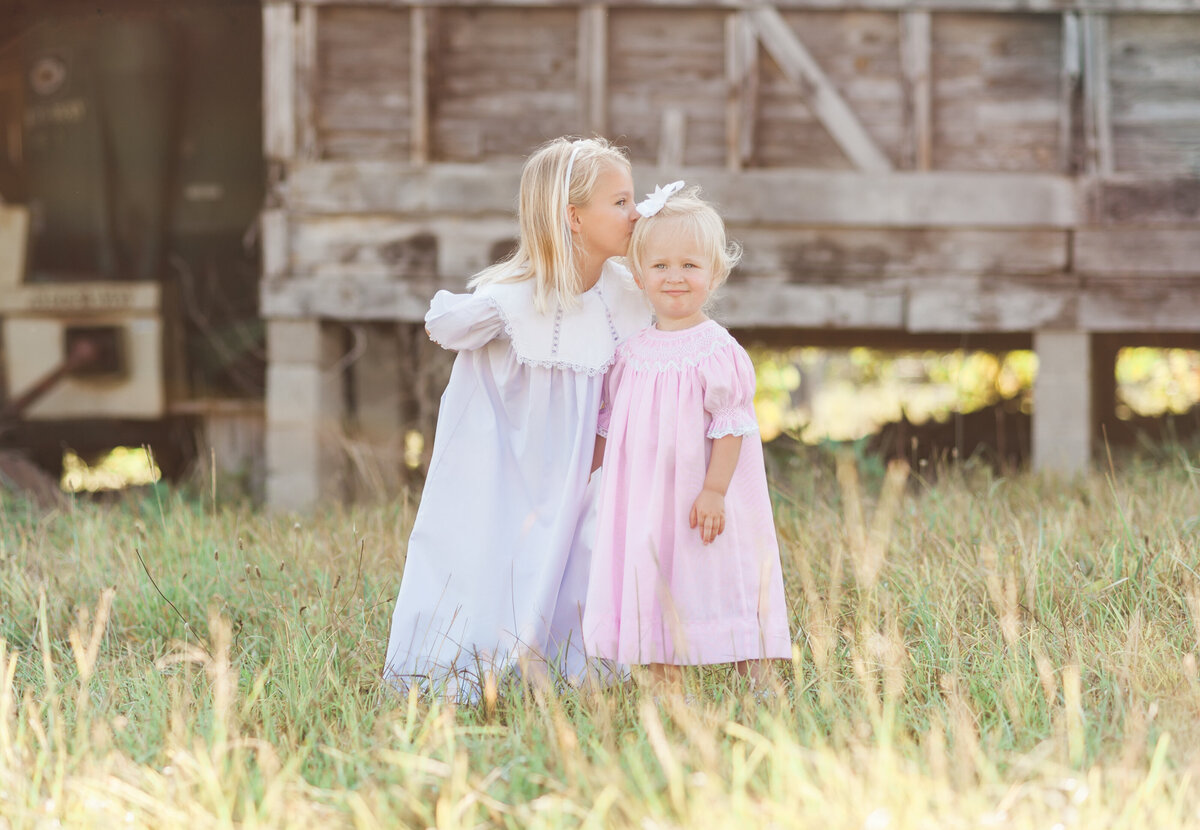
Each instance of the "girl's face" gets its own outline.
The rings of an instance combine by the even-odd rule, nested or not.
[[[644,290],[656,314],[658,329],[670,331],[689,328],[708,319],[704,309],[714,285],[713,264],[693,232],[669,220],[656,224],[645,237],[641,259],[641,272],[634,275],[638,283]]]
[[[571,205],[568,210],[572,230],[584,251],[593,258],[603,259],[626,254],[635,221],[638,217],[635,207],[632,178],[629,170],[619,164],[608,164],[600,172],[590,201],[583,206]]]

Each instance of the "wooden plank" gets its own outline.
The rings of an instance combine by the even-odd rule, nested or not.
[[[462,281],[496,261],[510,248],[517,236],[516,221],[510,218],[460,219],[451,217],[406,219],[382,216],[302,216],[294,220],[288,251],[293,274],[300,277],[400,279],[412,281],[446,279]]]
[[[1081,183],[1087,208],[1086,223],[1091,225],[1133,223],[1141,225],[1175,225],[1200,224],[1200,178],[1190,177],[1156,179],[1126,175],[1122,177],[1086,179]]]
[[[296,64],[295,60],[294,3],[266,3],[263,7],[263,54],[264,152],[269,160],[287,161],[295,156],[296,138],[295,92],[294,85]]]
[[[576,7],[537,8],[483,6],[467,8],[439,7],[436,34],[429,47],[437,65],[430,87],[430,99],[436,103],[431,120],[431,155],[438,161],[470,162],[499,158],[522,159],[536,146],[555,136],[579,132],[578,49],[579,22]]]
[[[853,11],[843,13],[791,11],[785,17],[792,30],[803,33],[805,45],[883,153],[898,164],[904,157],[908,124],[901,56],[900,16],[894,13]],[[764,55],[761,59],[754,163],[756,167],[800,167],[818,169],[851,169],[855,167],[777,64]]]
[[[1109,60],[1108,64],[1114,167],[1119,170],[1159,176],[1197,177],[1200,166],[1200,79],[1200,14],[1170,16],[1130,15],[1113,17],[1109,22]]]
[[[772,5],[781,9],[898,11],[911,10],[925,10],[933,12],[982,12],[1059,13],[1065,11],[1092,11],[1122,13],[1183,13],[1196,11],[1196,0],[772,0]],[[761,4],[761,0],[703,0],[703,4],[690,0],[638,0],[638,5],[643,7],[749,9]],[[488,5],[499,7],[560,8],[578,6],[579,0],[487,0]],[[428,4],[430,0],[354,0],[357,6],[405,7]],[[438,0],[438,5],[444,7],[479,6],[481,0]],[[305,3],[318,6],[343,5],[347,0],[300,0]],[[627,6],[630,0],[604,0],[604,4],[611,7]]]
[[[1079,16],[1073,12],[1067,12],[1062,15],[1062,66],[1060,78],[1059,121],[1059,171],[1068,174],[1075,172],[1075,153],[1074,130],[1076,121],[1075,111],[1080,91],[1080,83],[1082,76],[1082,49]]]
[[[579,94],[581,105],[581,120],[588,134],[604,135],[607,130],[607,88],[608,74],[607,9],[604,4],[592,2],[579,11]]]
[[[1183,332],[1200,333],[1200,279],[1184,280],[1173,278],[1164,280],[1147,279],[1114,283],[1088,284],[1081,294],[1079,315],[1080,325],[1090,331],[1103,332]]]
[[[939,169],[989,171],[1058,172],[1058,141],[1060,122],[1061,22],[1057,15],[963,14],[939,14],[932,20],[933,58],[934,155]]]
[[[1096,13],[1087,13],[1082,16],[1082,28],[1084,55],[1085,133],[1087,148],[1087,168],[1089,172],[1107,176],[1114,170],[1108,70],[1108,57],[1109,53],[1107,16]]]
[[[683,14],[671,9],[614,8],[609,15],[609,95],[608,132],[628,147],[634,162],[655,164],[662,144],[663,113],[670,108],[685,114],[687,130],[684,164],[721,168],[726,164],[728,87],[726,78],[725,13],[712,9],[696,9]]]
[[[867,289],[837,286],[798,285],[760,278],[734,279],[719,291],[713,316],[727,326],[740,327],[774,327],[852,329],[897,329],[903,326],[904,298],[901,291],[884,287],[875,287]]]
[[[410,86],[409,103],[411,112],[410,121],[410,158],[413,164],[420,165],[428,162],[430,157],[429,136],[428,57],[429,19],[434,12],[425,6],[413,6],[410,19]]]
[[[1200,276],[1200,230],[1194,227],[1185,229],[1109,227],[1105,228],[1082,228],[1076,231],[1074,242],[1074,268],[1081,274],[1122,277],[1150,275],[1173,276]]]
[[[1076,286],[1039,280],[1009,278],[1001,280],[982,276],[965,278],[955,277],[925,278],[910,282],[907,294],[905,329],[915,332],[1019,332],[1051,327],[1070,327],[1075,325],[1078,315],[1078,290]]]
[[[262,316],[272,319],[295,318],[303,319],[314,318],[350,320],[418,322],[423,320],[433,294],[440,288],[452,288],[458,291],[464,290],[464,284],[449,285],[360,277],[310,278],[291,279],[286,283],[263,283],[260,305]]]
[[[883,227],[1063,228],[1077,224],[1080,213],[1079,195],[1073,179],[1050,174],[926,173],[896,172],[886,174],[801,170],[749,170],[732,172],[717,168],[685,168],[681,177],[701,184],[729,222],[784,224],[817,224]],[[373,162],[320,162],[293,165],[288,184],[289,209],[299,213],[395,213],[402,214],[511,215],[519,182],[519,165],[514,162],[471,165],[431,165],[421,170],[402,163]],[[635,182],[662,182],[681,171],[635,165]]]
[[[682,166],[684,157],[686,136],[686,117],[684,112],[677,108],[666,108],[662,114],[662,125],[660,129],[660,141],[658,153],[658,165],[660,169],[673,170]]]
[[[918,170],[928,170],[932,168],[933,125],[932,118],[931,61],[931,22],[929,11],[907,11],[901,15],[901,62],[904,74],[906,95],[908,100],[909,138],[909,166]]]
[[[296,42],[296,76],[295,89],[297,158],[316,159],[320,157],[316,119],[316,106],[318,91],[318,9],[312,6],[303,5],[298,8],[299,13],[295,28]]]
[[[260,240],[263,276],[264,282],[286,279],[289,269],[289,221],[287,212],[282,209],[269,209],[262,212],[260,216]]]
[[[754,154],[755,138],[755,124],[757,117],[759,77],[758,54],[759,44],[752,24],[744,12],[737,12],[729,15],[726,21],[726,75],[728,86],[726,133],[726,167],[730,170],[738,170],[751,163]]]
[[[791,81],[798,86],[808,105],[830,133],[846,155],[859,169],[871,172],[885,172],[892,168],[891,162],[879,149],[848,105],[786,21],[775,8],[760,6],[749,12],[760,40],[768,52]]]
[[[795,227],[782,230],[732,224],[729,228],[730,235],[742,244],[744,252],[739,271],[756,275],[775,275],[794,283],[855,285],[871,282],[895,283],[899,279],[921,273],[1000,276],[1016,274],[1061,274],[1068,266],[1068,232],[1064,230],[889,229],[863,228]]]
[[[318,46],[320,69],[318,80],[317,129],[323,155],[332,158],[385,158],[412,159],[412,135],[419,127],[412,123],[415,114],[411,99],[414,84],[411,78],[412,9],[339,6],[321,9]]]

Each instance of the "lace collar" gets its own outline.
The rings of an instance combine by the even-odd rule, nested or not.
[[[593,288],[580,295],[580,303],[575,309],[565,310],[560,306],[546,315],[537,312],[533,303],[533,282],[529,280],[513,283],[495,283],[479,288],[477,294],[487,297],[496,307],[504,321],[506,331],[518,360],[524,364],[546,368],[559,368],[594,376],[602,373],[612,364],[618,344],[648,324],[650,317],[649,307],[627,268],[610,259],[604,266],[599,280]]]

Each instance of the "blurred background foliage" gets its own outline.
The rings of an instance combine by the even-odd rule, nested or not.
[[[869,348],[832,349],[806,347],[783,350],[760,348],[750,349],[759,376],[755,405],[765,441],[786,433],[806,443],[855,440],[877,432],[882,425],[906,417],[911,423],[945,422],[956,413],[968,413],[1012,399],[1026,415],[1032,410],[1032,391],[1038,363],[1033,351],[1021,350],[997,354],[979,351],[893,353]],[[1185,349],[1127,348],[1120,350],[1116,367],[1118,417],[1127,420],[1135,416],[1150,417],[1185,413],[1200,403],[1200,352]]]

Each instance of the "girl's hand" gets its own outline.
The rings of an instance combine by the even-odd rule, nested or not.
[[[691,509],[689,520],[691,528],[700,528],[701,537],[704,544],[709,544],[724,531],[725,525],[724,495],[714,490],[703,489],[695,501]]]

